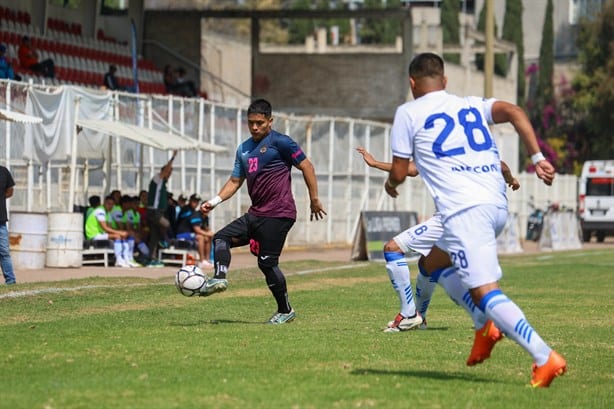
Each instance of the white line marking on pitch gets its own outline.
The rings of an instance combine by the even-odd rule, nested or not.
[[[16,298],[30,296],[45,294],[52,294],[71,291],[98,289],[119,288],[155,285],[170,285],[166,283],[150,284],[142,283],[140,284],[105,285],[89,285],[73,287],[53,287],[33,290],[29,290],[9,292],[5,294],[0,294],[0,299]],[[322,268],[300,271],[287,275],[303,275],[327,271],[348,269],[354,267],[359,268],[367,265],[367,263],[361,263],[359,264],[351,264],[333,267]]]

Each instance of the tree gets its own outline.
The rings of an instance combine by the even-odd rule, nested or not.
[[[547,4],[542,33],[542,39],[540,47],[539,63],[539,67],[536,94],[535,109],[531,110],[534,114],[534,126],[537,125],[538,129],[544,130],[543,125],[540,129],[541,124],[541,120],[544,109],[548,104],[552,104],[554,95],[553,82],[554,60],[553,54],[554,44],[553,11],[553,5],[552,0],[548,0]]]
[[[441,22],[443,37],[443,41],[444,45],[450,44],[451,45],[460,45],[460,26],[459,22],[460,4],[458,0],[443,0],[441,4]],[[444,53],[443,57],[448,62],[459,64],[460,62],[460,55],[457,53]]]
[[[581,155],[582,159],[610,159],[614,157],[614,11],[614,1],[606,1],[601,12],[594,21],[585,20],[581,22],[577,41],[581,70],[573,80],[573,88],[576,93],[573,102],[574,109],[578,117],[575,126],[582,131],[576,142]]]
[[[521,0],[507,0],[506,2],[505,15],[503,25],[502,39],[509,41],[515,44],[518,64],[517,77],[517,102],[520,106],[524,106],[525,92],[525,75],[523,35],[522,18],[522,13],[523,9]]]
[[[398,35],[400,35],[400,21],[395,19],[384,19],[366,18],[361,20],[360,37],[361,43],[368,44],[394,44]],[[399,7],[395,2],[383,2],[380,0],[365,0],[363,7],[368,9],[391,8]]]

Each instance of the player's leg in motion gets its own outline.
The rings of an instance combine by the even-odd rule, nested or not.
[[[217,292],[225,291],[228,287],[227,274],[231,260],[231,255],[230,248],[246,245],[249,241],[247,234],[247,214],[235,220],[217,232],[213,237],[214,255],[214,277],[207,280],[207,281],[200,291],[200,296],[209,296]]]
[[[496,234],[505,224],[508,210],[490,206],[476,206],[446,220],[446,230],[445,238],[449,245],[448,249],[455,263],[459,268],[458,272],[465,287],[469,288],[473,301],[498,328],[522,347],[533,357],[534,365],[531,385],[535,387],[548,387],[555,377],[564,373],[566,369],[566,363],[562,356],[551,349],[531,326],[521,309],[503,293],[498,284],[502,274],[498,261],[496,247]]]
[[[397,292],[400,302],[400,313],[395,320],[391,321],[385,331],[395,331],[387,328],[398,328],[398,320],[409,315],[417,308],[422,321],[418,327],[427,328],[422,311],[426,312],[436,284],[427,277],[425,272],[418,274],[416,288],[416,299],[407,297],[411,295],[410,273],[409,268],[398,268],[387,264],[387,269],[393,288]],[[399,251],[403,253],[414,251],[421,254],[419,266],[427,259],[435,242],[440,238],[443,231],[439,215],[435,213],[433,217],[398,234],[387,245],[394,251]],[[449,258],[446,253],[442,252],[446,258],[449,265]],[[433,262],[433,266],[438,266]]]
[[[258,259],[258,266],[264,275],[269,289],[276,301],[277,305],[277,310],[266,323],[273,324],[282,324],[293,321],[296,314],[290,304],[288,295],[286,279],[278,264],[279,258],[285,242],[286,236],[294,223],[294,219],[284,218],[275,218],[253,217],[250,228],[252,232],[252,238],[250,244],[250,248],[252,252]]]

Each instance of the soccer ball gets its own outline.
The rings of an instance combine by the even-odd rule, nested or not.
[[[196,265],[187,265],[180,268],[177,272],[175,278],[175,285],[179,292],[185,296],[190,297],[199,294],[200,290],[208,279],[207,275]]]

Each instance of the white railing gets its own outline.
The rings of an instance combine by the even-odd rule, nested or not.
[[[377,159],[390,160],[389,139],[390,124],[359,119],[335,117],[312,117],[275,113],[275,129],[293,137],[302,147],[315,166],[319,184],[319,193],[328,215],[323,221],[309,222],[309,200],[300,172],[294,171],[294,192],[298,209],[298,220],[288,237],[288,246],[347,244],[352,242],[361,210],[400,210],[416,211],[422,221],[434,211],[432,200],[419,177],[408,181],[401,187],[401,196],[394,201],[383,192],[385,173],[367,167],[354,148],[364,145]],[[168,184],[170,192],[189,194],[196,192],[205,198],[214,196],[231,173],[236,146],[249,135],[245,124],[246,108],[213,103],[200,99],[188,99],[168,96],[113,93],[117,120],[161,130],[171,128],[176,132],[198,140],[228,147],[225,153],[182,151],[175,161],[175,170]],[[0,125],[0,163],[9,166],[16,180],[15,195],[9,202],[11,211],[66,211],[70,197],[70,158],[40,163],[24,155],[25,125],[6,122]],[[105,162],[104,157],[87,159],[77,156],[74,204],[86,206],[89,195],[103,195],[114,189],[133,195],[147,188],[150,179],[168,159],[168,153],[127,140],[113,138],[109,149],[111,160]],[[520,174],[519,178],[522,186],[519,192],[509,192],[510,210],[518,214],[523,234],[530,208],[531,195],[537,207],[545,208],[549,202],[576,209],[576,176],[559,175],[553,187],[546,187],[532,174]],[[245,189],[241,189],[232,199],[218,207],[211,215],[212,228],[218,229],[247,210],[249,200]],[[29,89],[42,86],[0,80],[0,95],[4,96],[4,105],[15,111],[25,112]]]

